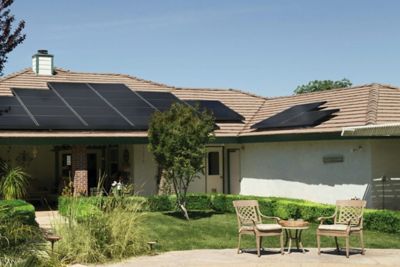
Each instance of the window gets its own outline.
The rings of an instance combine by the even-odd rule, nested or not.
[[[219,166],[220,168],[219,159],[219,152],[209,152],[208,155],[208,175],[219,175],[220,173]]]
[[[62,160],[61,173],[62,177],[69,177],[74,176],[71,174],[72,166],[72,158],[71,154],[62,154]]]

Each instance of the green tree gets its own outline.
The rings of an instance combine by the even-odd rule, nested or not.
[[[25,26],[25,21],[22,20],[18,22],[17,27],[13,30],[13,24],[15,20],[14,15],[10,14],[10,10],[9,8],[15,0],[0,0],[0,77],[3,73],[4,67],[8,59],[7,55],[15,48],[24,41],[26,35],[21,32]]]
[[[186,197],[188,188],[190,184],[194,179],[198,178],[200,173],[204,172],[204,159],[206,151],[206,144],[213,140],[214,121],[214,117],[210,114],[206,112],[200,112],[197,108],[193,108],[182,104],[173,104],[170,109],[164,112],[156,112],[153,116],[149,126],[149,149],[154,155],[156,161],[162,170],[162,176],[173,188],[177,197],[177,205],[182,212],[186,219],[190,219],[186,208]]]
[[[311,92],[321,91],[339,88],[344,88],[352,86],[352,85],[351,81],[345,78],[344,79],[336,81],[330,80],[317,80],[311,81],[307,84],[298,86],[294,91],[295,94],[299,94]]]

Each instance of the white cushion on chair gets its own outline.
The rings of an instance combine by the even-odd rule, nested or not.
[[[256,226],[257,230],[264,232],[269,231],[280,230],[283,228],[278,224],[257,224]]]
[[[318,226],[318,230],[336,231],[346,231],[348,226],[347,225],[339,224],[325,225],[323,224]]]

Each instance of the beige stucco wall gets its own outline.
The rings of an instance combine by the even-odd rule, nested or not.
[[[25,164],[25,170],[31,177],[31,181],[29,191],[43,191],[54,190],[55,184],[55,158],[53,150],[53,146],[30,146],[26,145],[20,146],[16,145],[10,146],[1,145],[0,148],[0,157],[1,159],[9,161],[12,166],[19,166],[17,158],[24,150],[28,156],[28,157],[32,157],[32,159],[29,163]],[[33,153],[34,147],[37,152],[37,156],[33,159]]]
[[[275,196],[306,199],[324,203],[334,203],[338,199],[348,199],[352,197],[363,198],[372,176],[371,169],[371,146],[369,141],[362,140],[358,141],[314,141],[261,143],[245,144],[241,152],[241,194],[248,195]],[[323,156],[343,155],[344,159],[343,163],[323,163]]]

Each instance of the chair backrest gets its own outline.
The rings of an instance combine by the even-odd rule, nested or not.
[[[362,200],[337,200],[336,203],[336,215],[334,221],[335,224],[347,224],[347,222],[350,218],[350,224],[352,225],[356,225],[360,224],[362,226],[363,219],[362,214],[363,216],[363,211],[366,205],[366,201]],[[360,219],[359,221],[359,217],[361,217]]]
[[[253,225],[253,220],[257,223],[261,223],[261,218],[259,210],[259,205],[257,200],[236,200],[238,201],[233,201],[233,205],[235,209],[237,216],[238,224],[239,228],[242,226],[246,226]]]

